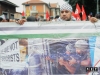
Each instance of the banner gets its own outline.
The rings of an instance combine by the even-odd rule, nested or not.
[[[20,55],[19,51],[20,53],[19,49],[19,45],[17,44],[19,44],[17,39],[14,40],[14,39],[10,40],[7,40],[5,44],[4,42],[4,44],[0,46],[1,56],[1,63],[2,65],[0,66],[10,66],[12,64],[16,63],[16,65],[18,61],[19,63],[20,58],[19,60],[20,56]],[[6,64],[7,63],[9,64]]]
[[[21,26],[15,23],[0,23],[0,75],[2,74],[3,75],[73,75],[71,74],[78,75],[95,75],[95,74],[99,75],[100,73],[100,62],[99,64],[100,58],[100,34],[100,30],[99,25],[100,27],[100,23],[98,20],[98,22],[94,24],[88,21],[80,22],[73,22],[71,21],[69,22],[27,22],[23,25],[21,25]]]

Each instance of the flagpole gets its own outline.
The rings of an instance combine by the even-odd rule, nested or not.
[[[26,14],[25,15],[26,12],[25,5],[23,5],[24,17]]]
[[[99,12],[99,0],[97,0],[97,15]]]

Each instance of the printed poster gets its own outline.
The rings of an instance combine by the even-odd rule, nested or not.
[[[2,23],[2,25],[0,27],[0,75],[73,75],[71,74],[78,75],[100,75],[100,53],[99,47],[100,45],[100,39],[99,32],[100,34],[99,28],[95,28],[95,27],[92,23],[88,22],[66,22],[60,23],[62,22],[52,23],[33,23],[29,22],[31,23],[26,23],[22,26],[20,26],[14,23]],[[98,71],[93,71],[91,72],[87,71],[87,66],[90,70],[91,67],[97,67],[98,69]],[[95,25],[99,26],[99,22],[95,24]]]
[[[29,39],[23,38],[25,39],[7,39],[0,47],[1,48],[0,51],[2,52],[1,57],[1,67],[7,75],[53,75],[62,74],[60,75],[67,74],[83,74],[85,75],[89,72],[86,72],[86,66],[91,67],[92,67],[91,55],[90,46],[90,39],[84,39],[80,38],[71,39],[65,38],[61,39],[45,38],[35,38]],[[84,67],[82,64],[82,62],[87,61],[88,59],[88,65],[87,63]]]

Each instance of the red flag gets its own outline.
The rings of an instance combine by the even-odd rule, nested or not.
[[[25,16],[24,10],[22,13],[22,16]]]
[[[76,20],[78,21],[81,21],[80,15],[78,13],[77,16]]]
[[[73,12],[72,11],[72,16],[75,18],[77,18],[77,15]]]
[[[78,2],[76,6],[75,14],[80,14],[81,12],[81,10],[78,4]]]
[[[87,19],[86,15],[83,4],[82,7],[82,20],[86,20]]]
[[[75,13],[76,15],[76,20],[80,21],[81,19],[79,14],[81,13],[81,10],[77,2]]]
[[[72,16],[78,21],[80,21],[81,20],[79,14],[74,14],[76,13],[72,12]]]
[[[50,20],[50,16],[47,10],[46,15],[46,20]]]

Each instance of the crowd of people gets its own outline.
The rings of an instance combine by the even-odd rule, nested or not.
[[[22,17],[22,19],[14,19],[16,20],[10,19],[6,19],[0,16],[0,22],[15,22],[21,25],[23,25],[23,23],[27,21],[28,22],[40,21],[76,21],[76,19],[72,16],[72,12],[73,10],[71,5],[67,3],[63,4],[60,8],[60,15],[55,16],[55,18],[53,17],[51,17],[47,20],[46,19],[42,20],[41,20],[37,17],[32,16],[32,15],[27,17],[26,19],[26,17]],[[93,23],[98,21],[99,18],[100,20],[100,13],[99,13],[94,16],[96,17],[90,17],[89,15],[87,20],[91,21]]]
[[[80,74],[81,72],[81,74],[85,73],[85,69],[83,69],[87,66],[90,66],[91,65],[89,52],[88,49],[88,43],[84,40],[78,40],[75,44],[75,49],[74,53],[77,54],[79,54],[82,59],[81,60],[77,60],[77,61],[72,57],[71,57],[72,59],[73,60],[65,61],[61,58],[59,58],[59,61],[58,61],[60,65],[62,65],[67,69],[65,70],[69,70],[67,71],[71,73],[69,74],[75,74],[76,73]],[[62,21],[60,22],[65,21],[76,21],[76,20],[72,15],[72,6],[70,4],[66,3],[64,4],[60,7],[60,15],[55,17],[56,18],[52,18],[52,17],[48,20],[51,21]],[[0,17],[0,22],[16,22],[17,24],[22,25],[25,23],[23,22],[35,22],[40,20],[35,17],[31,16],[30,16],[26,18],[24,17],[23,16],[21,20],[16,19],[18,20],[7,19],[3,19],[5,18]],[[93,23],[98,21],[100,18],[100,14],[96,14],[96,16],[94,17],[90,17],[89,15],[88,20],[91,21]],[[69,52],[66,52],[67,53],[71,56],[71,54],[69,49]],[[71,66],[75,64],[77,64],[80,66]],[[84,46],[80,44],[85,43],[85,45]],[[67,51],[68,51],[68,49],[69,46],[66,47]],[[82,67],[80,68],[77,70],[78,67]],[[40,67],[41,66],[37,67],[40,68]],[[30,60],[33,62],[31,59]],[[44,21],[46,21],[45,19]],[[32,71],[31,73],[33,73]],[[36,73],[35,75],[37,75]],[[39,75],[41,75],[40,73]]]

